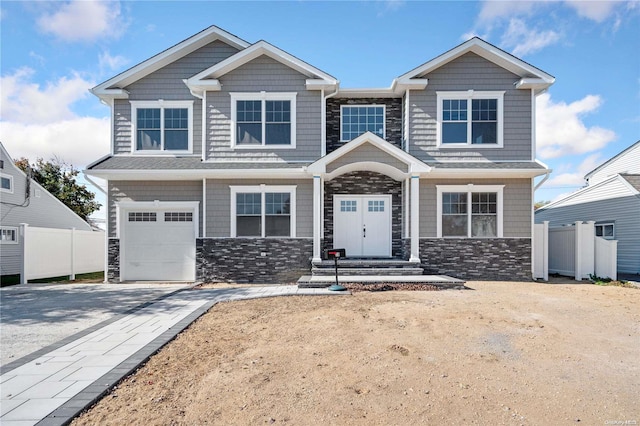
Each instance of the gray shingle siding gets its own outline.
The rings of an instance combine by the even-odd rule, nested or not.
[[[206,102],[207,120],[207,159],[227,159],[262,160],[267,159],[291,161],[313,161],[321,156],[321,91],[307,91],[305,86],[306,76],[268,57],[263,55],[221,77],[222,90],[218,92],[207,92]],[[259,92],[261,91],[272,92],[297,92],[296,103],[296,149],[245,149],[235,150],[231,148],[231,130],[230,126],[231,103],[230,92]]]
[[[196,181],[108,181],[108,205],[109,237],[116,237],[116,203],[123,201],[182,201],[187,202],[196,201],[200,202],[199,209],[199,219],[200,234],[202,231],[202,200],[202,180]]]
[[[312,179],[293,180],[267,179],[260,180],[256,179],[214,179],[206,181],[207,219],[207,228],[206,237],[221,238],[230,237],[231,228],[230,211],[231,194],[229,186],[240,185],[296,185],[296,238],[309,238],[313,236],[313,216],[312,212],[313,202],[313,183]]]
[[[554,208],[545,209],[537,211],[535,215],[535,223],[541,223],[548,220],[550,228],[573,223],[579,220],[585,221],[608,222],[615,222],[615,238],[618,242],[618,255],[617,266],[618,272],[631,273],[640,273],[640,196],[628,196],[612,199],[602,200]]]
[[[424,76],[430,81],[424,90],[410,92],[410,153],[423,161],[438,160],[457,160],[461,161],[486,158],[493,161],[516,160],[530,160],[532,156],[531,125],[531,92],[527,90],[517,90],[513,84],[521,78],[473,53],[468,53]],[[436,91],[467,91],[465,90],[488,91],[506,91],[504,98],[504,148],[438,149],[436,137],[437,100]]]
[[[531,192],[532,194],[531,180],[527,179],[474,179],[470,180],[454,179],[420,179],[420,238],[432,238],[437,236],[437,192],[436,185],[465,185],[469,184],[482,185],[505,185],[503,196],[503,237],[508,238],[522,237],[531,238],[532,204]]]
[[[114,108],[114,150],[115,154],[131,152],[132,137],[131,132],[131,106],[130,101],[155,100],[161,99],[168,100],[194,100],[193,111],[193,154],[201,154],[202,128],[202,110],[201,101],[192,95],[182,80],[190,77],[238,52],[238,50],[220,41],[215,41],[133,83],[125,88],[129,93],[129,100],[116,100]]]

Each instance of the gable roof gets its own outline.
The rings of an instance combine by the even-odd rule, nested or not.
[[[263,55],[267,56],[295,70],[308,77],[307,84],[307,89],[314,90],[336,86],[339,82],[336,78],[263,40],[260,40],[247,48],[193,76],[184,82],[191,90],[220,90],[220,85],[217,79],[222,76],[251,61]]]
[[[623,157],[627,155],[636,148],[640,148],[640,140],[639,140],[616,155],[594,169],[585,175],[585,179],[588,180],[595,174],[607,166],[619,160]]]
[[[640,195],[640,175],[623,175],[617,174],[608,178],[593,185],[587,186],[576,191],[560,199],[539,208],[536,212],[561,207],[595,201]]]
[[[400,76],[393,82],[401,85],[408,84],[430,72],[470,52],[474,53],[521,77],[520,81],[515,86],[520,89],[527,89],[544,90],[553,84],[555,80],[553,76],[516,57],[501,49],[477,37],[473,38]]]
[[[96,86],[90,90],[93,94],[104,100],[116,98],[127,98],[127,94],[123,88],[144,77],[181,58],[214,41],[219,40],[229,45],[238,49],[246,49],[250,44],[236,36],[216,26],[210,26],[204,30],[142,62],[106,81]]]
[[[327,155],[319,159],[307,167],[307,171],[314,174],[322,174],[326,173],[327,165],[348,153],[361,146],[368,143],[400,161],[408,166],[408,172],[411,174],[428,173],[432,168],[420,160],[371,132],[368,131],[344,145]],[[392,179],[400,180],[407,176],[400,176],[401,172],[393,173]],[[339,169],[331,174],[335,174]]]

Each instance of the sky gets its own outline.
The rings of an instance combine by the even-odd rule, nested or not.
[[[404,1],[400,0],[337,2],[291,1],[268,2],[76,1],[2,1],[0,5],[0,140],[14,158],[58,158],[80,169],[109,152],[109,109],[87,90],[212,25],[217,26],[251,43],[263,39],[339,79],[342,88],[389,87],[393,79],[476,35],[556,77],[556,83],[537,99],[537,157],[554,171],[536,193],[535,201],[552,200],[583,187],[585,174],[640,139],[640,1]],[[105,203],[105,198],[97,189],[98,201]],[[104,208],[94,216],[104,218]]]

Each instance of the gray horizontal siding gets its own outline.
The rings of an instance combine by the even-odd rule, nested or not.
[[[313,161],[321,156],[321,95],[319,91],[307,91],[305,87],[306,76],[266,56],[261,56],[221,77],[222,90],[218,92],[207,92],[206,102],[207,120],[207,159],[225,159],[262,160],[266,159],[292,161]],[[229,92],[259,92],[261,91],[272,92],[297,92],[296,103],[296,149],[259,149],[253,150],[245,149],[231,150],[231,131],[230,124],[231,100]]]
[[[230,237],[230,206],[231,198],[230,185],[296,185],[296,237],[311,238],[313,234],[313,179],[303,180],[281,180],[277,179],[257,180],[253,179],[229,180],[207,180],[207,229],[206,236],[215,238]]]
[[[201,154],[202,128],[202,110],[201,101],[192,95],[183,80],[196,74],[235,54],[238,50],[220,41],[215,41],[179,59],[133,83],[125,88],[129,93],[129,100],[116,100],[114,110],[114,153],[126,153],[131,152],[131,107],[129,101],[152,100],[193,100],[193,146],[195,154]]]
[[[202,233],[203,190],[202,185],[202,181],[109,181],[108,190],[108,209],[109,237],[116,237],[116,203],[123,201],[169,201],[200,202],[199,211],[199,232]]]
[[[574,205],[540,210],[535,215],[535,223],[541,223],[548,220],[551,227],[555,227],[573,223],[579,220],[583,221],[610,222],[615,222],[615,238],[618,242],[618,255],[617,266],[618,272],[635,273],[640,273],[640,198],[633,196],[589,202]]]
[[[424,90],[410,92],[410,153],[423,161],[438,160],[464,160],[485,158],[493,161],[516,160],[530,160],[532,156],[531,123],[531,91],[515,89],[514,83],[520,80],[518,76],[488,61],[473,53],[468,53],[424,76],[429,82]],[[438,149],[436,138],[437,100],[436,91],[467,91],[465,90],[488,91],[506,91],[504,98],[504,147],[493,149]]]
[[[465,185],[469,184],[482,185],[505,185],[503,195],[503,234],[505,238],[531,237],[532,206],[531,191],[532,193],[531,180],[527,179],[475,179],[471,180],[451,179],[420,179],[420,238],[432,238],[437,236],[437,192],[436,185]]]
[[[401,171],[407,172],[408,168],[406,164],[369,143],[366,143],[351,151],[327,165],[327,172],[329,173],[342,166],[358,162],[367,161],[377,162],[389,165],[396,168]]]

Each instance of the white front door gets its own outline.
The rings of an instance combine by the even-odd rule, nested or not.
[[[391,195],[335,195],[334,200],[334,248],[345,248],[347,257],[391,257]]]

